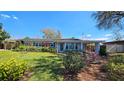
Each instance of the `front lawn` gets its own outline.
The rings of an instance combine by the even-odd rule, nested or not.
[[[26,69],[27,73],[26,75],[31,73],[32,74],[28,77],[24,76],[25,75],[21,76],[24,78],[19,78],[19,80],[25,80],[26,77],[26,80],[63,80],[62,74],[61,70],[62,72],[63,67],[61,63],[62,63],[61,59],[58,56],[58,55],[52,53],[42,52],[21,52],[5,51],[0,51],[0,64],[2,64],[1,67],[8,62],[10,62],[10,60],[14,60],[14,62],[19,63],[26,63],[27,68]],[[17,73],[13,74],[16,75],[17,75]],[[4,72],[3,74],[5,74]]]

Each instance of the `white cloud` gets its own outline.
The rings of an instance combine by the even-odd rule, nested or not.
[[[96,38],[93,40],[108,40],[110,38]]]
[[[9,18],[16,20],[18,20],[18,17],[14,15],[1,14],[0,13],[0,17],[4,19],[11,19]]]
[[[91,37],[91,34],[87,34],[86,37]]]
[[[18,17],[14,16],[13,15],[13,19],[18,20]]]
[[[112,34],[105,34],[105,37],[109,37],[113,35]]]
[[[6,14],[0,14],[0,17],[5,18],[10,18],[12,17]]]

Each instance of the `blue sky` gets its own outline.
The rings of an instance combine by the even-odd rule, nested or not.
[[[29,11],[31,12],[27,11],[24,12],[20,11],[5,11],[7,12],[2,11],[1,13],[0,11],[0,23],[1,21],[4,25],[5,30],[9,32],[11,36],[11,38],[15,38],[15,39],[19,38],[23,38],[27,36],[33,38],[42,38],[42,34],[41,30],[45,28],[53,28],[58,30],[61,31],[63,38],[69,38],[73,37],[78,38],[82,38],[82,33],[84,34],[86,38],[91,39],[106,39],[110,37],[111,35],[111,31],[109,31],[99,30],[96,26],[96,22],[91,16],[93,12],[94,11],[70,11],[72,12],[66,11],[67,12],[61,11],[62,12],[54,11]]]

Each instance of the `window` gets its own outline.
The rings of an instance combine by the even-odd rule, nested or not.
[[[39,46],[39,43],[35,43],[35,46]]]
[[[53,42],[52,44],[51,42],[50,47],[54,48],[52,47],[55,47]]]
[[[70,45],[70,49],[74,49],[74,43],[71,43]]]
[[[40,44],[39,42],[39,46],[42,46],[41,42]]]
[[[33,42],[33,46],[35,46],[35,42]]]
[[[37,42],[33,42],[33,46],[39,46],[39,43]]]

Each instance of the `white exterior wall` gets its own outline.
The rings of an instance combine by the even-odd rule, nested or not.
[[[112,44],[110,45],[106,45],[106,48],[107,52],[113,53],[118,52],[124,52],[124,45],[119,45],[115,44],[117,45]]]

